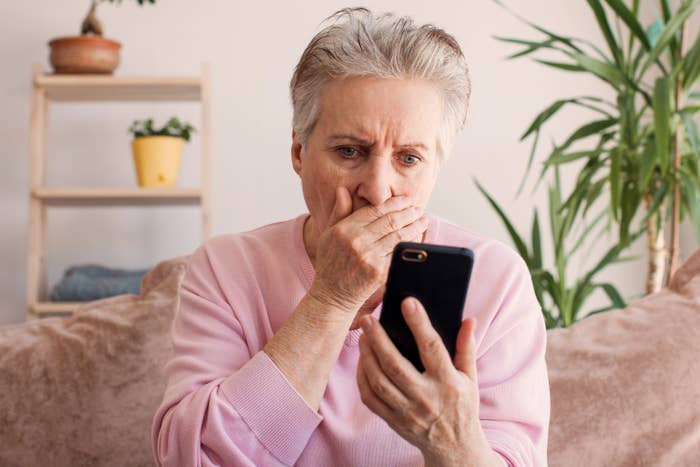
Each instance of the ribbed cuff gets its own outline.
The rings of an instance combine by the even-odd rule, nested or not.
[[[292,386],[264,351],[259,351],[238,371],[224,380],[219,387],[240,416],[263,445],[284,464],[293,466],[306,446],[313,432],[322,420],[321,416],[310,407]]]
[[[524,459],[519,451],[513,450],[512,445],[514,441],[512,437],[502,432],[488,429],[483,429],[484,433],[487,440],[492,449],[499,454],[507,467],[518,466],[532,465],[531,462]]]

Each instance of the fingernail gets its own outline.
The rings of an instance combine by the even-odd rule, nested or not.
[[[417,302],[415,298],[411,297],[407,299],[408,304],[407,307],[407,311],[410,313],[415,313],[417,310]]]

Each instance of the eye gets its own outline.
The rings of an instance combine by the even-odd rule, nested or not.
[[[421,160],[420,158],[414,155],[410,154],[406,154],[402,156],[402,158],[405,164],[410,166],[415,165]]]
[[[351,147],[340,147],[336,149],[343,157],[349,159],[354,158],[357,154],[357,150]]]

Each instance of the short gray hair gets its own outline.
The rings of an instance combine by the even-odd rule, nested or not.
[[[421,79],[435,83],[443,95],[444,121],[437,154],[444,160],[447,156],[452,138],[465,124],[471,88],[468,68],[462,51],[454,37],[431,24],[417,26],[410,17],[387,13],[377,16],[365,8],[346,8],[338,11],[325,20],[332,22],[314,37],[304,51],[295,69],[290,85],[290,89],[293,108],[293,127],[302,143],[306,142],[318,119],[320,94],[324,84],[333,79],[354,76],[368,76],[407,79]]]

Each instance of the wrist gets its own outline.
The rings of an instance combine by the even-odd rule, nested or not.
[[[266,344],[263,350],[295,389],[313,410],[318,410],[332,369],[336,362],[353,317],[316,301],[314,297],[307,294],[301,301],[285,323]]]
[[[329,292],[323,287],[314,282],[307,293],[308,300],[314,305],[314,310],[321,310],[321,318],[326,317],[354,317],[361,305],[348,298],[341,297],[336,294]]]
[[[459,447],[443,447],[433,446],[435,449],[422,450],[424,461],[426,467],[494,467],[503,467],[503,462],[500,457],[491,447],[479,423],[478,429],[473,431],[465,442],[460,443]]]

